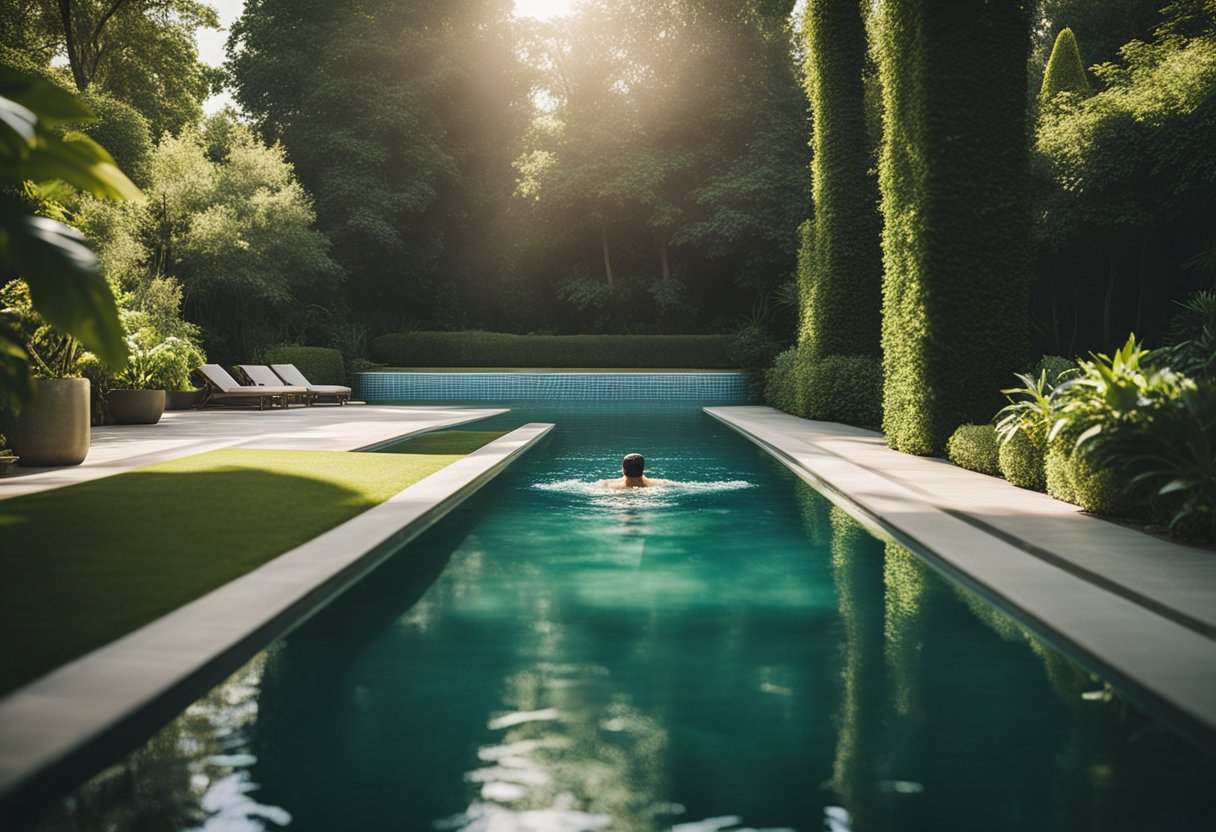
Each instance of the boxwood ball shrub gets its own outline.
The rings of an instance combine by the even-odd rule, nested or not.
[[[476,331],[454,332],[418,332],[389,333],[373,339],[370,345],[371,360],[395,367],[465,367],[722,369],[735,367],[728,354],[732,335],[522,335]]]
[[[840,422],[856,426],[876,429],[882,424],[882,369],[879,359],[868,356],[832,356],[810,363],[804,373],[806,418]]]
[[[952,434],[947,443],[947,458],[956,465],[974,471],[994,476],[1001,476],[1001,471],[998,460],[999,444],[995,429],[992,425],[966,424],[961,426]]]
[[[1045,461],[1045,483],[1048,494],[1058,499],[1073,503],[1088,511],[1100,514],[1130,517],[1142,515],[1147,508],[1147,503],[1139,492],[1143,490],[1134,487],[1125,473],[1111,468],[1098,468],[1090,455],[1077,450],[1076,443],[1081,431],[1080,426],[1067,426],[1048,442]]]
[[[1011,483],[1019,487],[1042,491],[1046,486],[1046,455],[1044,447],[1034,442],[1026,432],[1020,430],[1007,441],[1000,444],[998,454],[1000,474]]]
[[[343,356],[337,349],[329,348],[287,345],[271,348],[265,353],[265,363],[270,364],[293,363],[307,379],[314,384],[342,385],[346,383],[346,375]]]
[[[1030,212],[1026,113],[1027,55],[1030,27],[1028,2],[946,3],[937,0],[883,0],[877,50],[884,105],[884,128],[879,173],[882,200],[884,267],[882,341],[884,361],[884,429],[890,446],[917,455],[940,452],[958,424],[986,422],[1001,405],[1000,388],[1024,363],[1029,341]]]

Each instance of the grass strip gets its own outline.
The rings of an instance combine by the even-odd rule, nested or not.
[[[393,445],[378,449],[380,453],[404,454],[456,454],[465,455],[504,435],[506,431],[447,430],[433,432],[406,439]]]
[[[71,486],[0,501],[0,632],[4,632],[0,692],[8,691],[152,621],[367,510],[501,434],[453,431],[415,439],[394,453],[366,453],[227,449],[186,457]]]

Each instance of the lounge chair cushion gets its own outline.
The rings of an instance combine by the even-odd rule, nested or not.
[[[246,393],[250,395],[278,395],[301,394],[306,392],[305,388],[290,386],[271,386],[241,385],[225,370],[218,364],[206,364],[199,368],[198,372],[211,384],[224,393]]]
[[[271,368],[285,383],[307,387],[309,391],[318,395],[328,396],[349,397],[351,393],[351,388],[343,385],[319,385],[311,384],[293,364],[272,364]]]

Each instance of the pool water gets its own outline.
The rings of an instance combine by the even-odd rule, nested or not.
[[[511,413],[468,426],[474,430],[509,429],[529,421],[555,421],[555,431],[490,484],[332,605],[195,704],[144,747],[70,796],[42,828],[376,830],[850,830],[1210,830],[1216,760],[1126,704],[1117,692],[979,598],[938,576],[907,550],[870,535],[755,446],[686,403],[638,406],[520,402]],[[621,455],[645,453],[648,474],[684,483],[669,489],[610,492],[587,484],[616,474]]]

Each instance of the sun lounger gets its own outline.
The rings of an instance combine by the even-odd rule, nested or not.
[[[275,388],[283,387],[284,383],[267,365],[237,365],[238,370],[250,384],[260,387]],[[285,386],[302,391],[298,395],[301,401],[306,405],[311,405],[313,398],[304,385],[292,385]]]
[[[200,410],[213,400],[235,398],[257,398],[259,402],[259,409],[265,409],[267,402],[273,406],[275,398],[280,400],[283,407],[287,407],[289,398],[296,395],[303,397],[307,395],[306,388],[280,385],[273,386],[241,385],[225,370],[219,365],[207,364],[195,370],[205,381],[205,390],[201,400],[194,407]]]
[[[312,385],[293,364],[272,364],[271,368],[285,384],[306,387],[313,402],[322,397],[333,398],[341,405],[350,400],[352,391],[350,387],[339,385]]]

